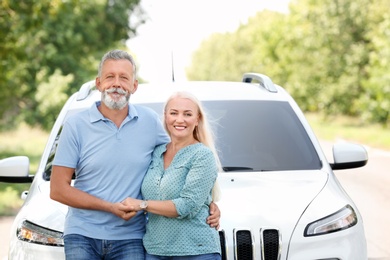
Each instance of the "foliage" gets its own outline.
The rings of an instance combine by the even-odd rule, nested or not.
[[[274,62],[275,58],[277,61],[279,56],[278,52],[284,49],[279,47],[280,41],[284,36],[282,32],[277,30],[273,30],[275,23],[284,24],[284,17],[282,14],[269,11],[265,11],[250,19],[247,25],[242,25],[235,33],[214,34],[202,43],[198,50],[193,53],[192,58],[192,64],[194,65],[187,70],[187,78],[194,80],[230,80],[235,81],[241,78],[244,72],[255,71],[260,71],[264,74],[271,75],[280,71],[279,64]],[[258,44],[266,41],[268,44]]]
[[[305,82],[306,88],[312,88],[309,86],[316,86],[315,92],[309,93],[313,95],[302,97],[305,99],[313,99],[316,105],[307,108],[315,111],[320,110],[330,114],[335,114],[339,113],[349,115],[358,115],[358,108],[355,103],[362,91],[362,84],[361,79],[367,77],[366,72],[366,65],[368,61],[368,48],[366,36],[366,26],[368,18],[366,10],[369,9],[369,0],[350,1],[346,0],[336,0],[310,1],[302,0],[299,5],[292,5],[291,12],[291,17],[297,17],[294,24],[297,29],[303,25],[307,29],[303,33],[303,37],[309,49],[309,53],[304,56],[305,60],[312,59],[308,71],[312,76]],[[298,48],[304,50],[306,46],[299,45],[299,41],[295,41]],[[315,54],[315,59],[312,58],[311,53]],[[293,72],[299,75],[299,71]]]
[[[259,12],[245,24],[240,26],[237,31],[224,34],[215,34],[206,39],[193,54],[192,66],[187,69],[187,77],[192,80],[208,80],[213,79],[238,81],[244,72],[257,72],[270,76],[274,82],[286,88],[292,95],[304,111],[323,112],[327,115],[343,115],[359,117],[368,122],[377,122],[390,127],[390,77],[388,71],[390,64],[390,16],[387,10],[390,0],[292,0],[290,4],[290,12],[286,14],[268,11]]]
[[[16,129],[0,133],[0,159],[1,159],[13,156],[23,155],[29,157],[30,163],[30,174],[34,174],[37,171],[41,156],[48,137],[48,133],[38,128],[32,128],[21,123]],[[0,183],[0,216],[9,215],[14,215],[20,208],[23,201],[20,197],[22,192],[29,189],[30,184],[20,184]]]
[[[67,88],[73,80],[73,74],[69,74],[66,76],[61,75],[58,68],[53,74],[48,77],[47,82],[39,79],[43,78],[47,78],[47,71],[41,71],[37,73],[37,79],[41,82],[36,91],[35,95],[35,99],[37,103],[37,114],[36,116],[37,120],[41,122],[41,126],[46,129],[50,129],[51,125],[51,122],[54,122],[57,116],[63,105],[66,101],[68,97],[66,93]]]
[[[359,98],[359,105],[361,105],[362,115],[363,118],[390,125],[390,76],[389,72],[390,64],[390,15],[388,12],[384,12],[383,8],[389,5],[389,0],[376,0],[377,4],[372,6],[369,13],[370,17],[369,24],[367,25],[369,28],[367,35],[370,41],[369,63],[367,67],[367,72],[369,76],[363,80],[363,87],[365,95],[361,95]]]
[[[103,53],[112,48],[119,48],[125,45],[125,40],[134,35],[139,24],[144,21],[143,13],[139,6],[139,0],[124,0],[120,1],[102,0],[3,0],[0,4],[0,64],[2,75],[0,79],[0,127],[8,126],[12,127],[19,122],[24,121],[32,125],[39,124],[47,128],[51,126],[54,117],[58,112],[64,101],[64,97],[75,91],[82,83],[96,76],[97,64]]]
[[[199,49],[193,55],[192,60],[193,64],[198,64],[194,68],[190,68],[190,69],[186,71],[188,78],[194,80],[198,79],[205,80],[228,80],[234,75],[229,75],[230,70],[229,70],[231,63],[225,63],[229,59],[234,50],[231,45],[231,34],[213,34],[208,40],[203,42]]]
[[[49,133],[38,128],[32,128],[24,124],[20,124],[17,128],[7,131],[3,131],[0,135],[0,159],[13,156],[28,156],[30,160],[30,174],[33,174],[37,171],[39,162],[45,146]]]
[[[311,126],[319,139],[331,141],[346,140],[350,142],[359,143],[369,147],[382,149],[390,152],[390,131],[379,124],[365,124],[360,118],[347,116],[329,116],[319,113],[306,113],[305,115]]]
[[[4,191],[0,190],[0,216],[6,216],[15,215],[20,208],[23,203],[23,201],[20,197],[20,193],[16,190],[11,187],[12,186],[7,186]]]

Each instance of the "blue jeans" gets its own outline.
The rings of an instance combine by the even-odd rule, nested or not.
[[[217,253],[204,254],[200,255],[188,256],[161,256],[151,255],[146,253],[146,257],[145,260],[221,260],[221,255]]]
[[[67,260],[137,260],[145,260],[145,251],[143,246],[142,239],[120,240],[107,240],[95,239],[79,235],[74,234],[71,234],[64,236],[65,254]]]

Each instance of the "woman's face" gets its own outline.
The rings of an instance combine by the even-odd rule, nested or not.
[[[165,120],[166,126],[171,138],[186,139],[194,139],[193,134],[195,127],[198,125],[199,115],[198,109],[195,103],[189,99],[180,97],[175,97],[169,101],[166,107],[165,112]]]

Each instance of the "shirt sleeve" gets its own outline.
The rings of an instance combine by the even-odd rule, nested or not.
[[[156,125],[157,139],[156,146],[158,146],[162,144],[165,144],[170,142],[170,139],[161,122],[156,112]]]
[[[209,205],[211,201],[211,192],[218,174],[218,170],[213,153],[208,149],[202,149],[196,154],[192,164],[188,172],[185,183],[179,198],[173,200],[179,217],[177,218],[194,218],[196,215],[203,205]]]
[[[68,122],[72,120],[69,120],[63,125],[57,148],[53,162],[53,165],[62,166],[72,168],[76,168],[79,159],[79,152],[80,152],[78,139],[77,135],[77,131],[74,130],[70,122]]]

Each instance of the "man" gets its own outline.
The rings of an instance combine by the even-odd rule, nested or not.
[[[141,213],[136,213],[132,208],[121,203],[126,197],[142,198],[140,191],[141,184],[150,162],[152,152],[157,145],[167,143],[169,139],[162,126],[157,114],[148,108],[129,104],[129,97],[136,92],[138,85],[136,77],[136,66],[132,57],[124,51],[116,50],[108,52],[104,55],[99,66],[98,75],[96,79],[96,87],[102,94],[101,101],[96,103],[89,109],[72,116],[65,122],[54,161],[51,179],[51,198],[69,206],[69,210],[66,217],[64,231],[65,253],[67,259],[144,259],[144,251],[142,240],[145,230],[145,216]],[[211,227],[219,225],[219,212],[216,208],[216,213],[208,218]],[[76,174],[74,186],[71,186],[72,175]]]

